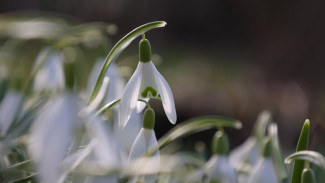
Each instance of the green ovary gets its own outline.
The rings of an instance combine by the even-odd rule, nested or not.
[[[144,98],[148,97],[149,92],[150,92],[152,97],[156,97],[157,96],[157,92],[154,88],[149,86],[150,87],[146,87],[141,93],[141,96]]]

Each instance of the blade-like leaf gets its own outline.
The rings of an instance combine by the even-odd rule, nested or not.
[[[99,90],[104,77],[106,72],[110,65],[120,54],[135,38],[144,33],[150,30],[155,28],[164,27],[167,23],[163,21],[154,21],[156,22],[152,22],[142,25],[130,32],[115,44],[106,58],[104,64],[93,89],[90,97],[88,102],[90,103],[96,96]]]
[[[180,124],[174,128],[161,138],[158,140],[159,149],[161,149],[173,141],[179,138],[187,136],[191,134],[195,133],[212,128],[217,127],[215,128],[222,127],[230,127],[238,129],[240,129],[242,126],[241,122],[235,119],[227,117],[221,116],[202,116],[204,117],[195,118]]]
[[[321,154],[317,152],[313,151],[305,150],[307,151],[301,151],[294,153],[290,155],[285,159],[285,163],[288,164],[292,162],[292,161],[299,160],[305,160],[311,162],[316,165],[324,169],[325,171],[325,157]]]
[[[298,141],[296,152],[306,150],[308,149],[308,145],[310,129],[310,121],[307,119],[304,124]],[[291,181],[291,183],[300,183],[301,181],[301,175],[305,165],[305,161],[303,160],[297,160],[296,162],[295,160],[293,167],[293,171]]]
[[[272,149],[273,156],[275,160],[275,164],[277,172],[282,182],[288,182],[288,175],[287,170],[283,162],[282,152],[281,149],[279,141],[278,133],[278,129],[277,124],[273,123],[271,123],[268,128],[268,133],[270,136],[271,137]]]

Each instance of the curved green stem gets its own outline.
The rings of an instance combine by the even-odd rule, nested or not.
[[[155,28],[164,27],[167,23],[163,21],[154,21],[156,22],[151,22],[143,25],[135,29],[129,33],[116,43],[114,47],[111,50],[105,60],[104,64],[98,77],[89,99],[88,102],[89,103],[95,98],[99,90],[104,77],[109,67],[115,60],[126,47],[137,37],[142,34],[143,34],[148,31]]]

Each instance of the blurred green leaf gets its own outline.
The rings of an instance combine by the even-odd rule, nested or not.
[[[204,117],[200,117],[189,120],[178,125],[161,138],[158,140],[159,149],[161,149],[173,141],[182,137],[188,136],[189,135],[195,133],[212,128],[226,127],[230,127],[238,129],[240,129],[242,126],[241,122],[235,119],[227,117],[221,116],[202,116]]]
[[[279,141],[278,130],[277,124],[273,123],[271,123],[268,128],[268,133],[271,138],[272,148],[272,153],[275,160],[275,164],[277,172],[279,176],[283,183],[289,181],[288,178],[288,173],[286,168],[283,162],[282,152]]]
[[[164,27],[167,23],[163,21],[154,21],[156,22],[151,22],[143,25],[135,29],[130,32],[115,44],[106,58],[104,64],[93,89],[88,102],[90,103],[96,96],[100,88],[101,84],[108,69],[111,63],[113,63],[115,60],[126,47],[136,38],[140,35],[143,34],[148,31],[155,28]]]
[[[302,151],[296,152],[290,155],[285,159],[285,163],[289,164],[290,163],[293,161],[300,160],[305,160],[311,162],[316,165],[323,168],[325,171],[325,157],[321,154],[315,151],[304,150],[306,151]]]

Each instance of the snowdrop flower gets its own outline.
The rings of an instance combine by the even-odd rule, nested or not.
[[[51,100],[49,102],[43,109],[37,117],[31,129],[30,136],[30,141],[28,149],[39,173],[38,176],[41,182],[54,183],[58,183],[63,182],[66,176],[66,172],[63,171],[61,164],[68,152],[68,148],[71,144],[74,136],[74,133],[79,123],[78,112],[81,106],[80,105],[79,100],[73,92],[66,92],[57,96]]]
[[[263,154],[263,157],[259,159],[258,163],[255,166],[250,176],[249,177],[247,182],[250,183],[280,183],[280,182],[277,175],[276,170],[273,164],[271,157],[271,142],[269,138],[268,138],[265,143]]]
[[[1,102],[0,107],[0,136],[5,136],[10,126],[15,119],[16,116],[20,106],[23,99],[23,98],[22,94],[18,92],[13,90],[9,90],[5,95]]]
[[[213,144],[213,148],[214,154],[207,163],[205,167],[205,171],[207,172],[207,176],[209,180],[208,182],[215,181],[213,182],[226,183],[237,183],[237,176],[235,171],[228,161],[229,149],[229,141],[227,135],[222,131],[217,131],[214,137]]]
[[[154,128],[155,116],[154,111],[151,109],[147,109],[144,114],[143,126],[141,130],[136,138],[134,143],[131,149],[129,157],[129,163],[132,167],[132,164],[136,162],[139,158],[144,157],[150,158],[149,164],[150,168],[150,172],[154,172],[153,174],[145,175],[138,175],[134,178],[133,178],[131,182],[135,182],[138,181],[148,183],[154,183],[158,177],[158,173],[160,164],[160,160],[159,156],[160,156],[157,139],[156,138],[155,133],[153,129]],[[157,149],[153,155],[151,157],[149,153],[154,149]],[[140,173],[141,171],[141,167],[138,167],[139,171]]]
[[[53,52],[52,54],[50,48],[46,48],[41,50],[36,60],[35,67],[36,68],[40,66],[41,68],[38,71],[35,76],[34,82],[33,86],[35,91],[39,91],[48,90],[52,91],[61,90],[65,88],[64,69],[63,70],[62,55],[58,52]],[[43,64],[41,67],[39,64]],[[46,59],[45,61],[43,60]]]
[[[176,113],[174,101],[172,92],[168,84],[164,78],[157,70],[151,60],[151,51],[150,44],[148,40],[144,38],[140,41],[139,48],[139,59],[140,61],[134,73],[127,84],[122,95],[121,102],[119,108],[119,123],[121,130],[125,127],[132,113],[136,106],[138,98],[157,98],[161,97],[162,103],[166,114],[169,120],[173,124],[175,124],[177,118]]]
[[[237,183],[237,175],[234,169],[230,164],[228,159],[229,151],[229,141],[227,136],[223,131],[219,131],[215,133],[212,144],[213,155],[203,168],[196,171],[189,176],[186,182],[196,183],[199,182],[210,183],[214,182],[223,183]]]
[[[265,135],[265,133],[267,126],[271,119],[271,113],[268,111],[262,111],[259,115],[254,126],[253,133],[243,144],[236,148],[231,152],[229,157],[230,163],[237,171],[245,172],[249,172],[251,169],[257,162],[260,155],[260,150],[263,143],[261,140]]]
[[[250,167],[255,165],[257,162],[260,154],[259,145],[256,138],[253,136],[251,136],[241,145],[233,150],[230,154],[229,159],[231,165],[237,170],[250,169]]]

